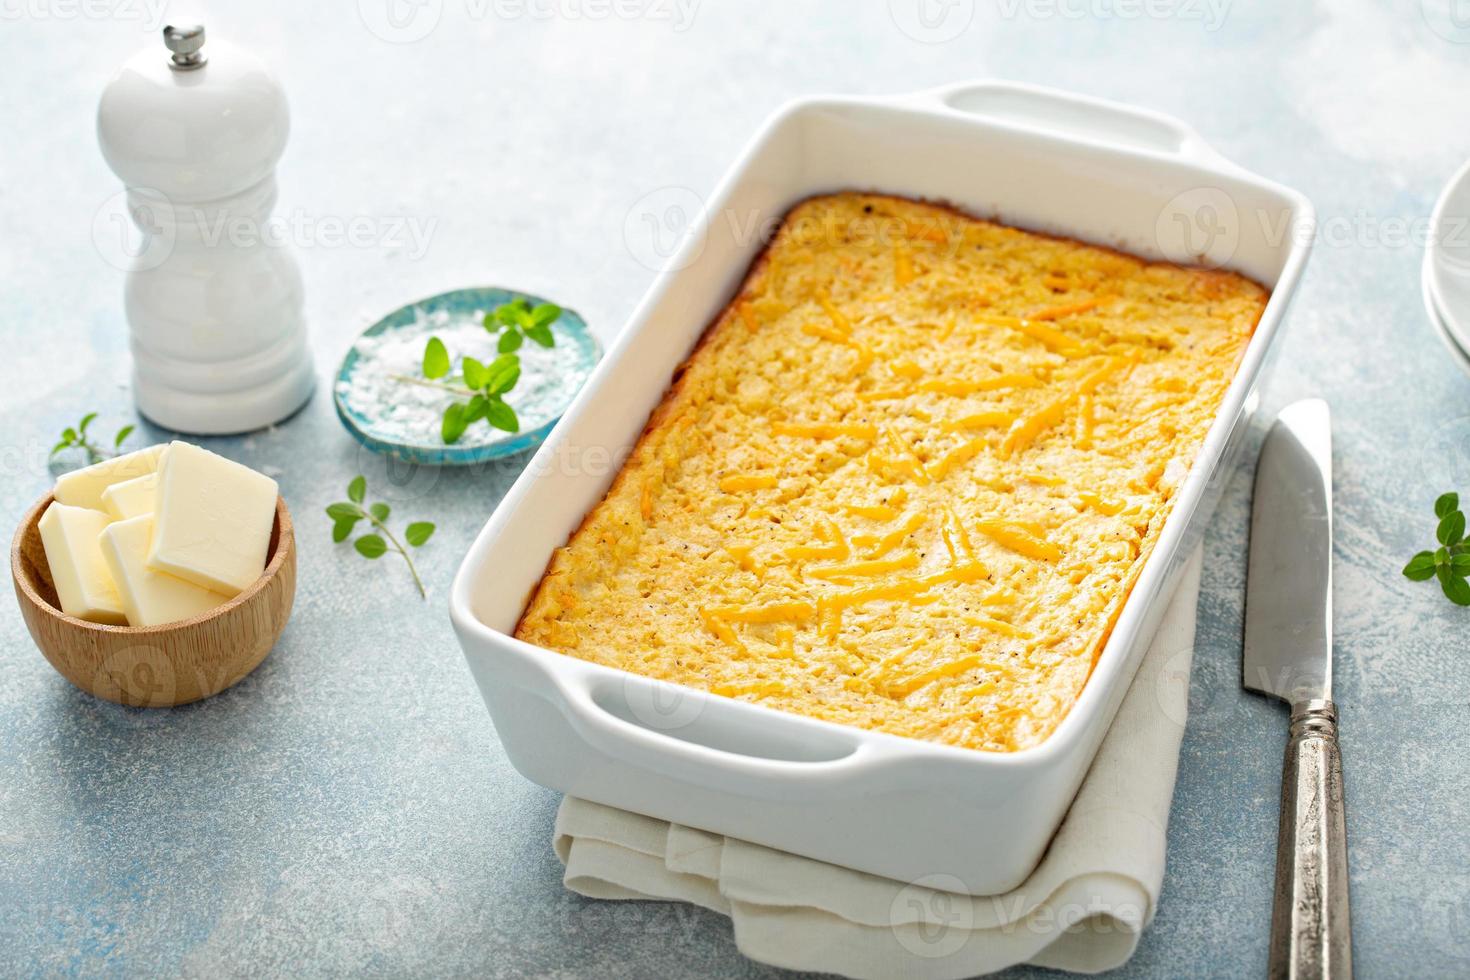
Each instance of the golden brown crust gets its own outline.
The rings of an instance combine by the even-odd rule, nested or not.
[[[1161,528],[1175,487],[1197,451],[1265,301],[1265,290],[1234,274],[1181,268],[971,218],[947,207],[848,192],[798,204],[678,373],[605,497],[552,559],[516,630],[520,638],[581,658],[828,720],[978,749],[1013,750],[1043,741],[1075,701]]]

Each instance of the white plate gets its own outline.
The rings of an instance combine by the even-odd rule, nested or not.
[[[1156,113],[1061,92],[1007,83],[978,83],[892,98],[818,98],[794,102],[769,119],[689,226],[690,232],[565,416],[485,525],[459,570],[449,602],[455,630],[510,761],[534,782],[599,802],[903,881],[943,875],[942,888],[989,895],[1011,889],[1031,872],[1072,801],[1221,492],[1258,403],[1257,385],[1310,249],[1313,212],[1306,198],[1225,161],[1184,124]],[[868,189],[949,202],[971,212],[1165,259],[1209,257],[1273,289],[1241,366],[1084,690],[1047,741],[1014,754],[980,752],[819,721],[660,682],[538,648],[512,637],[514,628],[550,557],[603,495],[674,372],[739,284],[764,243],[760,234],[803,197],[839,189]]]
[[[1431,310],[1438,310],[1438,317],[1460,348],[1470,350],[1470,161],[1448,181],[1432,212],[1426,249],[1425,264],[1428,287],[1435,301]]]
[[[1427,315],[1435,332],[1458,364],[1470,373],[1470,352],[1462,348],[1450,331],[1447,325],[1431,284],[1430,258],[1426,255],[1421,274],[1421,292]]]

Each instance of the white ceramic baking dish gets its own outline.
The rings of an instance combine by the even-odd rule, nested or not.
[[[1314,218],[1306,198],[1228,163],[1179,121],[1151,112],[1030,86],[985,81],[895,98],[816,98],[789,104],[768,121],[709,199],[705,210],[573,405],[487,522],[464,561],[452,588],[451,615],[466,657],[512,763],[531,780],[566,793],[901,880],[941,874],[978,895],[1010,890],[1033,869],[1063,816],[1124,694],[1186,558],[1200,538],[1256,404],[1255,389],[1309,251]],[[603,495],[678,366],[738,286],[780,215],[807,195],[842,189],[876,190],[940,201],[1026,228],[1060,233],[1153,258],[1205,257],[1272,288],[1271,299],[1199,456],[1178,493],[1170,516],[1081,697],[1048,741],[1015,754],[982,753],[816,721],[623,673],[529,645],[509,635],[550,557]]]

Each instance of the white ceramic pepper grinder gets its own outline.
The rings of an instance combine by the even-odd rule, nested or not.
[[[286,145],[290,117],[282,88],[258,58],[229,45],[206,41],[203,26],[166,27],[163,32],[166,50],[146,50],[127,63],[103,91],[98,114],[98,136],[107,165],[126,183],[129,215],[143,233],[145,246],[134,256],[126,276],[125,305],[131,332],[135,396],[139,412],[161,426],[186,433],[225,434],[257,429],[282,420],[302,406],[312,392],[314,372],[306,337],[301,279],[284,224],[271,221],[277,195],[274,168]]]

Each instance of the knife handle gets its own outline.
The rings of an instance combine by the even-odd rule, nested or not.
[[[1337,735],[1337,711],[1332,701],[1315,699],[1294,704],[1284,764],[1268,977],[1274,980],[1345,980],[1351,976],[1351,942],[1342,766]]]

